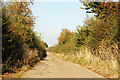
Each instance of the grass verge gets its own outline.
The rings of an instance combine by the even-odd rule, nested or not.
[[[79,64],[82,66],[87,68],[103,76],[106,78],[118,78],[118,65],[117,60],[105,60],[107,61],[102,60],[98,57],[93,56],[87,53],[87,55],[90,55],[87,57],[83,56],[79,53],[81,52],[77,52],[76,54],[66,54],[62,53],[64,54],[60,53],[62,54],[58,53],[55,53],[53,52],[54,55],[58,57],[64,59],[62,60],[70,61],[74,63]]]

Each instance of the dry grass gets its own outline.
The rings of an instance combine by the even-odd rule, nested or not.
[[[70,61],[81,65],[99,74],[107,78],[118,78],[118,64],[117,59],[106,60],[102,60],[98,57],[92,55],[90,51],[86,48],[82,48],[79,52],[77,52],[74,54],[62,54],[56,53],[58,54],[54,53],[56,56],[68,61]]]

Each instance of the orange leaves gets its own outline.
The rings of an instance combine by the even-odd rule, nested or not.
[[[83,3],[86,7],[91,6],[89,7],[94,10],[90,10],[93,12],[91,13],[95,13],[98,15],[95,15],[96,17],[100,19],[104,19],[108,17],[106,16],[112,15],[117,16],[118,10],[118,2],[92,2],[88,3]],[[87,11],[86,10],[86,12],[87,12]]]
[[[67,30],[69,29],[65,29],[65,32],[69,31]]]
[[[69,42],[70,38],[74,35],[74,32],[71,32],[71,31],[67,29],[63,29],[59,37],[58,38],[58,44],[65,44],[68,40]]]
[[[106,2],[104,6],[103,6],[106,12],[106,13],[116,15],[114,14],[118,12],[118,7],[116,6],[118,6],[117,2],[107,2],[107,4]]]
[[[104,5],[109,6],[110,6],[111,2],[108,2]]]
[[[72,35],[74,35],[74,32],[72,32]]]

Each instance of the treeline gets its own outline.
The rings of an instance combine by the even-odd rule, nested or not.
[[[24,66],[29,66],[29,67],[34,65],[35,63],[41,59],[46,56],[46,51],[45,46],[48,45],[44,43],[46,42],[41,41],[40,36],[36,36],[35,32],[33,30],[35,22],[34,24],[35,17],[32,15],[32,11],[30,10],[30,6],[34,3],[32,2],[11,2],[13,3],[6,2],[4,3],[3,1],[2,6],[2,72],[3,74],[7,72],[19,72],[20,68],[22,68]]]
[[[118,19],[119,21],[118,14],[119,12],[118,7],[118,3],[112,2],[106,2],[108,3],[102,2],[91,2],[87,3],[83,3],[86,7],[87,8],[82,8],[80,9],[85,9],[87,13],[96,13],[95,16],[96,17],[86,17],[88,18],[84,21],[84,25],[82,26],[77,26],[76,32],[71,32],[71,31],[67,29],[63,29],[58,39],[58,43],[56,46],[49,48],[50,51],[60,53],[68,56],[71,55],[73,56],[69,57],[73,62],[77,62],[75,61],[78,60],[77,63],[79,63],[89,68],[89,66],[92,66],[96,71],[101,73],[105,75],[103,76],[110,77],[116,74],[117,76],[118,70],[118,57],[120,50],[120,48],[118,47],[120,44],[120,34],[119,32],[120,28],[118,24]],[[106,71],[102,72],[102,70],[104,70]],[[106,70],[104,69],[108,69]],[[75,59],[72,59],[73,58]],[[106,67],[103,67],[104,66]]]

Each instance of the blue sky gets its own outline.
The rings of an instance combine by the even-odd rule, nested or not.
[[[78,1],[79,2],[34,2],[34,5],[31,6],[31,10],[32,10],[34,16],[36,17],[35,26],[34,30],[37,34],[38,36],[41,32],[41,39],[46,42],[49,46],[49,47],[54,45],[57,44],[57,38],[59,37],[60,33],[62,30],[62,29],[66,28],[72,31],[75,31],[76,30],[76,26],[81,25],[83,25],[83,21],[85,20],[86,16],[85,10],[80,9],[80,7],[84,7],[83,4]]]

